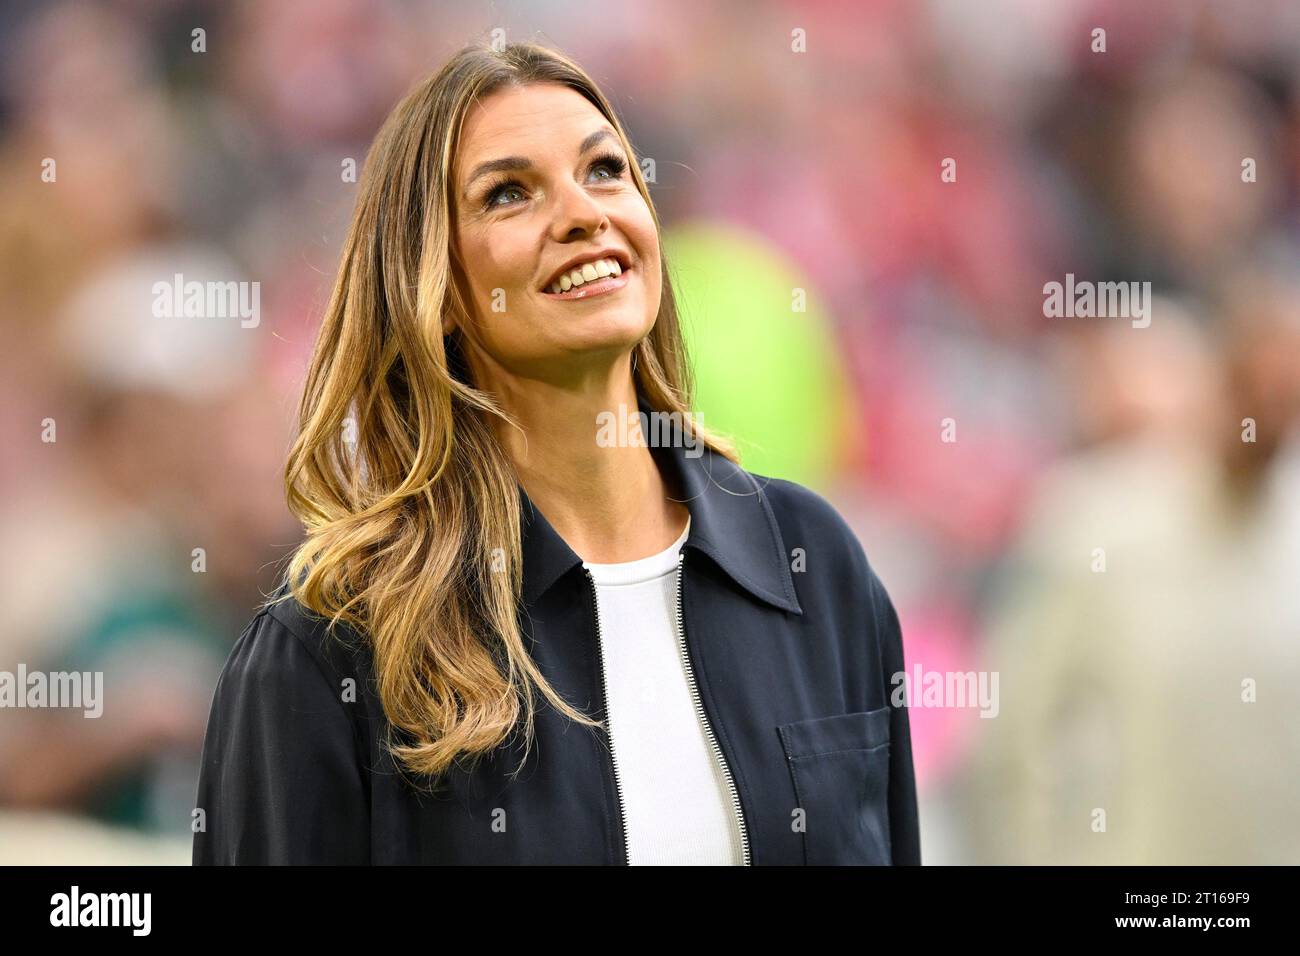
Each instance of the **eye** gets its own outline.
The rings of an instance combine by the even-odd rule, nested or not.
[[[593,172],[602,168],[607,169],[610,174],[601,181],[610,181],[620,179],[627,166],[626,160],[620,155],[613,153],[609,153],[597,157],[590,166]]]
[[[506,180],[490,189],[485,198],[484,207],[489,208],[498,205],[497,200],[500,196],[507,195],[512,192],[522,192],[522,185],[518,182],[514,180]]]

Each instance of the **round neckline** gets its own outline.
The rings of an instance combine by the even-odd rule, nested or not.
[[[640,583],[658,578],[672,571],[678,565],[678,553],[689,535],[691,523],[689,516],[686,527],[676,541],[660,552],[646,557],[626,562],[610,563],[583,562],[583,567],[589,571],[596,585],[624,585]]]

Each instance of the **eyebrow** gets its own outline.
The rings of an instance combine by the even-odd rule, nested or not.
[[[470,186],[483,175],[500,171],[516,171],[533,168],[532,161],[526,157],[510,156],[484,162],[478,165],[466,181],[463,195],[468,200]],[[606,127],[589,134],[579,146],[578,155],[584,154],[606,139],[616,139],[614,132]]]

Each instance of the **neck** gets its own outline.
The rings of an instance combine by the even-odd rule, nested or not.
[[[494,388],[494,396],[522,427],[522,431],[497,423],[494,427],[526,493],[556,531],[583,560],[598,563],[617,563],[643,558],[668,548],[684,530],[689,513],[684,503],[670,499],[678,494],[668,483],[649,447],[635,442],[599,443],[600,414],[635,415],[639,407],[627,353],[622,356],[607,373],[560,385],[536,379],[511,378],[507,386]],[[627,434],[626,427],[606,430],[617,437]]]

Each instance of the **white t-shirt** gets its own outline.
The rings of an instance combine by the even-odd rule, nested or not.
[[[726,779],[709,742],[691,694],[676,617],[677,571],[680,550],[689,533],[688,527],[671,547],[657,554],[630,562],[610,564],[584,563],[596,585],[612,748],[621,791],[631,864],[741,865],[743,861],[740,835]]]

